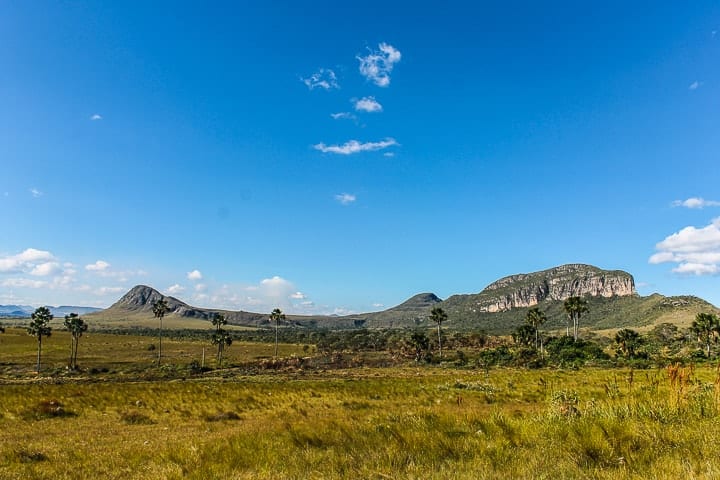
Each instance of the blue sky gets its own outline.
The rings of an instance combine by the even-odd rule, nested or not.
[[[342,313],[383,309],[425,290],[441,295],[477,292],[499,277],[572,262],[632,272],[641,294],[695,294],[720,306],[720,191],[718,108],[720,104],[720,6],[715,2],[608,2],[584,6],[574,2],[443,2],[442,8],[398,2],[311,2],[122,2],[22,2],[3,2],[0,15],[0,303],[109,305],[133,285],[143,282],[199,306],[265,311],[277,306],[294,313]]]

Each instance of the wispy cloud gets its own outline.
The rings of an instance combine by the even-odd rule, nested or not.
[[[310,90],[314,90],[316,88],[321,88],[325,90],[336,89],[340,88],[338,83],[336,74],[333,70],[321,68],[316,72],[306,78],[301,78],[301,80]]]
[[[389,86],[391,80],[390,75],[395,64],[401,60],[401,52],[391,45],[385,43],[381,43],[378,50],[370,50],[369,54],[365,56],[356,56],[360,63],[359,68],[360,73],[378,86],[383,87]]]
[[[110,287],[104,286],[98,288],[93,291],[94,294],[98,296],[104,296],[112,294],[117,294],[125,291],[125,288],[120,286]]]
[[[688,89],[691,90],[696,90],[702,86],[703,84],[703,82],[695,81],[689,85]]]
[[[203,277],[202,273],[198,270],[196,269],[192,271],[187,273],[187,279],[194,281],[197,281],[202,279]]]
[[[42,196],[43,194],[43,192],[38,189],[34,187],[32,188],[30,188],[29,191],[34,198],[38,198]]]
[[[93,114],[90,118],[93,122],[94,121],[102,120],[103,118],[101,115],[96,113],[97,114]]]
[[[356,200],[356,195],[347,193],[344,193],[335,195],[336,202],[337,201],[343,205],[348,205],[355,202]]]
[[[354,107],[356,111],[360,111],[372,113],[382,112],[383,108],[381,104],[372,96],[367,96],[369,97],[364,97],[358,100],[354,100]]]
[[[681,274],[707,275],[720,273],[720,218],[715,218],[707,227],[699,228],[692,226],[686,227],[677,232],[670,235],[656,245],[657,252],[648,259],[650,264],[673,263],[678,264],[672,271]]]
[[[677,200],[673,201],[671,205],[674,207],[683,207],[693,209],[701,209],[707,207],[713,207],[720,206],[720,201],[706,200],[702,198],[696,197],[692,197],[685,200]]]
[[[11,278],[1,281],[0,285],[4,287],[27,288],[31,288],[35,289],[46,288],[49,286],[48,282],[39,280],[35,280],[23,278]]]
[[[357,120],[357,117],[353,114],[349,112],[339,112],[337,113],[331,113],[330,115],[333,119],[337,120],[344,119],[353,120]]]
[[[392,138],[387,138],[378,142],[369,142],[361,143],[356,140],[351,140],[341,145],[326,145],[325,143],[321,143],[314,145],[314,148],[324,153],[332,153],[346,155],[369,151],[381,150],[390,147],[400,145]]]

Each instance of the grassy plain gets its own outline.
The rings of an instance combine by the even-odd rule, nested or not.
[[[27,371],[18,371],[18,363],[34,361],[33,339],[14,329],[0,336],[0,474],[1,479],[70,479],[74,478],[153,479],[459,479],[576,478],[631,479],[720,478],[716,447],[720,442],[717,374],[714,368],[665,370],[589,369],[574,370],[468,369],[443,365],[331,370],[309,370],[298,367],[255,373],[237,367],[146,382],[138,372],[152,371],[153,353],[146,350],[152,338],[93,334],[82,337],[80,356],[83,367],[110,365],[108,372],[66,377],[57,372],[65,360],[66,342],[59,332],[46,342],[46,365],[57,374],[36,376]],[[184,362],[197,357],[203,342],[168,341],[168,362]],[[272,345],[232,345],[232,363],[241,363],[271,355]],[[304,351],[300,345],[283,345],[283,356]]]

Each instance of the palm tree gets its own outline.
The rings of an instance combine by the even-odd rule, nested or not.
[[[574,296],[565,300],[564,305],[565,311],[567,312],[568,318],[573,324],[573,335],[574,341],[577,341],[579,332],[579,321],[583,313],[588,312],[587,302],[580,297]]]
[[[223,357],[224,348],[231,345],[233,340],[230,334],[225,330],[222,327],[227,324],[227,321],[223,315],[219,313],[215,313],[212,319],[212,323],[216,328],[211,338],[212,345],[217,345],[218,350],[217,353],[217,362],[218,366],[221,366]]]
[[[69,368],[73,370],[77,369],[77,357],[79,340],[83,333],[88,330],[88,326],[84,321],[77,313],[70,313],[64,317],[64,326],[71,334],[71,349],[69,363]]]
[[[446,321],[447,321],[448,317],[447,313],[440,307],[434,307],[431,311],[430,319],[437,324],[438,331],[439,353],[440,358],[442,358],[441,328],[441,324]]]
[[[286,317],[279,308],[275,308],[270,315],[270,321],[275,323],[275,345],[274,356],[277,357],[278,353],[278,337],[279,321],[285,321]]]
[[[640,337],[639,333],[631,329],[623,328],[616,333],[615,337],[615,341],[618,345],[623,355],[623,356],[631,358],[635,355],[635,351],[640,343]]]
[[[51,334],[51,328],[48,323],[53,319],[53,316],[48,308],[44,306],[40,306],[31,314],[31,321],[27,329],[28,334],[37,338],[38,342],[37,364],[36,367],[38,374],[40,371],[41,360],[42,340],[42,336],[49,337]]]
[[[160,328],[159,333],[159,339],[158,362],[159,367],[161,362],[162,348],[162,337],[163,319],[165,315],[169,310],[169,307],[164,297],[160,297],[162,298],[152,303],[152,310],[155,318],[159,318],[159,324]]]
[[[702,313],[698,313],[695,320],[692,323],[690,330],[697,335],[698,342],[702,343],[704,342],[706,349],[706,356],[710,358],[710,352],[711,342],[718,333],[720,333],[720,324],[718,318],[715,314]]]
[[[544,324],[547,319],[545,313],[541,311],[538,307],[533,307],[527,312],[526,319],[526,323],[534,328],[535,332],[535,349],[537,350],[539,347],[539,327]]]

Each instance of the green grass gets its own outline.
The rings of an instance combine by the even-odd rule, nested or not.
[[[712,367],[635,370],[587,368],[578,370],[501,368],[484,370],[396,362],[394,367],[340,369],[317,360],[311,369],[296,360],[308,350],[301,345],[281,344],[281,359],[270,368],[273,344],[235,342],[228,350],[227,368],[199,373],[187,369],[206,347],[207,363],[213,368],[212,349],[206,340],[165,340],[164,367],[155,367],[156,352],[147,349],[157,338],[90,332],[81,338],[79,361],[83,371],[70,375],[64,368],[70,344],[67,332],[57,331],[44,342],[43,370],[39,376],[33,372],[36,342],[21,329],[13,328],[0,335],[0,479],[61,479],[84,478],[131,479],[479,479],[554,478],[581,479],[711,479],[720,477],[716,448],[720,441],[720,376]]]
[[[133,374],[153,366],[157,363],[159,341],[158,337],[134,335],[120,335],[97,332],[86,332],[80,339],[78,361],[81,368],[86,374],[93,369],[102,369],[104,373],[124,373]],[[26,376],[34,372],[37,352],[37,340],[27,334],[25,330],[20,328],[8,328],[5,333],[0,334],[0,379],[3,375]],[[165,331],[163,341],[163,364],[173,367],[184,367],[193,362],[201,362],[205,350],[206,365],[214,368],[216,348],[210,344],[210,340],[180,340],[169,338],[171,331]],[[68,362],[70,343],[70,334],[63,330],[54,330],[49,338],[43,338],[41,372],[47,375],[54,374],[64,369]],[[229,365],[273,357],[274,344],[249,342],[237,342],[226,349],[224,363]],[[280,356],[304,355],[303,345],[279,344],[279,352]]]
[[[671,385],[666,370],[632,372],[627,370],[535,371],[500,369],[486,373],[435,368],[349,369],[331,374],[305,373],[241,376],[224,381],[120,382],[3,385],[0,395],[0,478],[120,478],[201,479],[224,478],[296,479],[419,478],[439,479],[514,478],[717,478],[720,472],[715,448],[720,439],[714,383],[715,372],[708,369],[685,374],[681,387]],[[50,404],[61,407],[64,415],[37,416]]]

